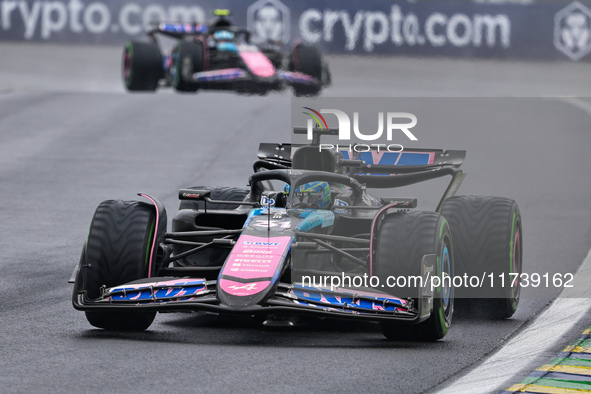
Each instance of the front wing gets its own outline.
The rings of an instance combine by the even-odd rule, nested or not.
[[[321,82],[309,75],[299,72],[295,72],[284,70],[278,70],[274,76],[266,78],[259,77],[241,68],[229,68],[224,69],[205,71],[194,73],[191,77],[191,82],[200,83],[204,88],[209,83],[214,83],[218,84],[224,82],[229,83],[241,81],[264,85],[271,84],[303,85],[318,86]]]
[[[85,291],[76,291],[73,295],[73,304],[76,309],[88,311],[97,310],[119,310],[123,309],[167,311],[198,310],[220,313],[253,315],[275,313],[288,313],[318,315],[337,317],[350,317],[374,320],[394,319],[415,322],[421,321],[429,315],[429,310],[421,312],[424,307],[415,304],[414,299],[401,299],[393,296],[365,291],[348,289],[334,289],[311,287],[305,287],[298,284],[279,283],[273,295],[263,303],[246,307],[222,305],[216,295],[217,280],[207,281],[203,279],[176,279],[164,278],[154,278],[149,282],[127,284],[110,288],[103,288],[101,297],[92,301],[88,298]]]

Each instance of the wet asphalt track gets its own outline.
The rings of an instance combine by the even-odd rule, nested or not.
[[[517,314],[510,321],[496,322],[458,318],[444,341],[426,344],[384,341],[376,324],[323,322],[294,330],[269,330],[246,321],[195,315],[159,315],[149,331],[142,333],[111,333],[90,328],[82,313],[71,308],[71,285],[65,283],[78,259],[95,206],[105,198],[133,199],[136,192],[147,192],[162,199],[172,217],[178,188],[196,184],[245,185],[259,141],[289,141],[289,93],[258,97],[242,97],[224,93],[133,95],[123,93],[118,78],[119,49],[48,46],[0,45],[0,96],[0,392],[161,392],[418,392],[434,390],[490,353],[548,303],[540,294],[527,288]],[[466,101],[418,101],[426,124],[421,131],[421,146],[468,149],[464,170],[469,173],[460,193],[504,195],[517,199],[524,221],[526,272],[574,272],[591,246],[591,165],[588,158],[591,145],[591,116],[584,109],[588,101],[549,100],[483,99]],[[558,63],[543,64],[393,59],[332,58],[334,87],[326,95],[427,96],[520,96],[591,95],[587,66]]]

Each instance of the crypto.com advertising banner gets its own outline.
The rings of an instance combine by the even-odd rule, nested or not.
[[[49,42],[114,43],[120,44],[129,39],[139,39],[152,21],[203,23],[210,19],[210,12],[215,8],[226,7],[232,10],[234,23],[252,29],[254,41],[263,43],[269,39],[286,43],[299,38],[320,45],[326,52],[346,54],[417,55],[437,55],[442,56],[540,59],[586,60],[591,50],[591,1],[417,1],[288,0],[228,1],[100,0],[0,0],[0,39]]]
[[[547,221],[548,212],[536,208],[536,201],[580,186],[586,171],[571,170],[577,155],[589,147],[574,147],[565,140],[558,156],[550,158],[541,151],[552,141],[555,127],[562,124],[561,135],[567,136],[589,126],[589,117],[582,111],[575,113],[577,106],[591,105],[588,101],[564,99],[362,98],[293,98],[292,103],[292,146],[266,146],[268,157],[291,158],[291,185],[282,189],[291,203],[291,231],[296,242],[292,247],[292,274],[306,286],[316,288],[343,288],[382,292],[402,298],[424,296],[518,300],[520,296],[550,297],[590,293],[584,279],[577,281],[576,272],[564,269],[560,252],[554,245],[585,248],[588,236],[583,235],[578,241],[561,232],[572,223],[567,210]],[[278,226],[282,219],[274,217],[260,226]],[[550,243],[528,242],[540,238],[554,240]],[[560,164],[562,154],[574,161]],[[578,223],[588,229],[587,218]],[[588,208],[582,216],[590,217]],[[582,188],[591,191],[586,183]]]

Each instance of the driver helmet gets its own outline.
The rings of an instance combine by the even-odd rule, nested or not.
[[[213,33],[213,37],[218,41],[230,41],[234,40],[235,36],[236,35],[232,32],[227,30],[218,30]]]
[[[316,209],[330,209],[332,204],[332,198],[330,186],[326,181],[316,181],[312,182],[306,183],[296,188],[293,193],[292,200],[292,204],[293,208]]]

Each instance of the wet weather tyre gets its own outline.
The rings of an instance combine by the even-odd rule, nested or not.
[[[249,193],[249,189],[229,187],[194,186],[187,188],[191,190],[211,190],[210,198],[213,200],[234,201],[244,201],[246,197]],[[200,201],[182,200],[179,205],[179,209],[186,209],[203,210],[205,207],[205,201]],[[223,204],[215,204],[207,203],[207,209],[217,210],[218,209],[234,209],[238,207],[238,205]]]
[[[452,239],[448,223],[443,216],[436,212],[418,211],[400,211],[386,215],[381,223],[375,242],[373,274],[379,278],[381,284],[386,284],[389,276],[408,278],[412,276],[421,276],[423,256],[428,255],[435,255],[437,263],[433,273],[439,276],[453,276],[453,266]],[[383,334],[389,339],[398,340],[434,341],[443,338],[447,333],[451,324],[454,308],[454,295],[452,286],[434,288],[433,306],[428,318],[417,324],[410,324],[398,321],[384,320],[381,324]],[[396,296],[412,297],[417,302],[420,288],[399,288],[394,287],[385,289]]]
[[[461,294],[462,298],[466,297],[467,301],[458,299],[470,307],[477,306],[476,313],[494,319],[505,319],[511,317],[518,308],[521,288],[519,280],[511,281],[516,276],[520,276],[522,272],[522,251],[523,243],[521,214],[515,201],[507,198],[484,196],[456,196],[446,200],[442,207],[442,213],[449,223],[454,239],[454,255],[456,266],[456,275],[478,276],[479,277],[492,275],[497,285],[480,289],[478,294]],[[504,277],[504,286],[501,286],[500,275]],[[508,285],[513,282],[514,286]]]
[[[193,74],[204,70],[205,53],[203,43],[199,41],[192,42],[188,41],[180,41],[174,48],[172,54],[172,64],[171,69],[172,85],[175,90],[179,92],[196,92],[200,86],[196,83],[191,81]]]
[[[295,85],[293,89],[296,96],[318,96],[321,90],[321,84],[325,79],[328,72],[325,68],[319,48],[313,45],[312,45],[301,42],[296,44],[292,50],[291,58],[288,66],[289,70],[303,73],[314,77],[320,84],[313,86],[299,85]]]
[[[124,85],[128,91],[154,91],[157,89],[159,82],[163,77],[162,60],[162,56],[158,45],[154,43],[134,42],[127,42],[124,47],[122,67],[122,74]]]
[[[155,236],[159,238],[164,234],[166,224],[159,223],[159,229],[155,229],[156,221],[155,209],[147,203],[131,201],[109,200],[101,203],[96,210],[92,220],[81,266],[87,296],[91,299],[100,298],[102,286],[107,288],[148,277],[149,262]],[[125,330],[138,331],[147,329],[155,318],[155,312],[131,311],[86,311],[86,317],[90,324],[96,327],[111,330]]]

